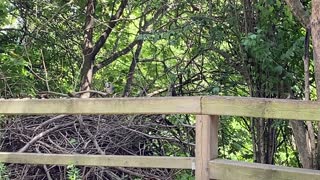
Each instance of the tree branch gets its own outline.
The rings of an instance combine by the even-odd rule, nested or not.
[[[92,56],[95,57],[105,43],[107,39],[111,33],[113,29],[117,23],[118,22],[117,20],[121,17],[126,6],[128,2],[128,0],[122,0],[120,5],[115,15],[112,16],[109,23],[108,23],[107,27],[103,33],[95,44],[92,52]]]
[[[109,57],[107,58],[103,61],[95,65],[93,72],[94,73],[95,73],[100,69],[110,64],[114,61],[121,56],[126,54],[132,50],[136,44],[142,43],[144,41],[140,39],[135,38],[137,39],[135,40],[125,48],[113,54]],[[164,5],[155,12],[153,17],[142,26],[138,33],[138,35],[144,31],[154,22],[163,14],[167,11],[168,6],[166,5]],[[94,51],[96,48],[95,46]],[[111,33],[111,28],[110,31]],[[107,29],[105,32],[106,33]],[[110,32],[108,35],[109,36]],[[102,35],[100,38],[101,39]],[[105,43],[105,40],[104,41]]]
[[[21,153],[24,152],[33,144],[38,140],[43,137],[52,132],[61,128],[63,128],[71,125],[75,123],[73,122],[69,122],[69,123],[58,125],[57,125],[52,128],[40,133],[34,137],[23,147],[17,152]]]
[[[301,0],[285,0],[287,5],[289,6],[293,13],[297,18],[302,25],[307,28],[308,28],[310,21],[310,17],[306,11],[305,11],[303,6],[301,2],[299,1]]]
[[[143,40],[135,40],[131,43],[125,48],[113,54],[109,57],[107,58],[103,61],[95,65],[94,68],[93,73],[95,73],[99,70],[115,61],[117,58],[121,56],[126,54],[132,50],[136,44],[137,44],[141,41]]]

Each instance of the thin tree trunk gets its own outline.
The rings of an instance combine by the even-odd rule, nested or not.
[[[293,134],[296,142],[297,149],[299,153],[299,157],[304,168],[313,169],[317,168],[316,167],[316,160],[315,162],[316,154],[315,149],[316,149],[314,128],[311,121],[306,121],[307,130],[305,127],[303,121],[291,121],[290,124],[293,130]],[[309,101],[310,97],[309,71],[309,42],[310,30],[307,28],[306,36],[305,41],[305,53],[303,58],[304,62],[305,94],[305,101]]]
[[[306,28],[305,46],[305,51],[303,61],[304,59],[304,73],[305,89],[304,95],[305,93],[305,100],[308,101],[310,100],[310,84],[309,80],[310,76],[310,71],[309,69],[310,65],[309,60],[310,62],[309,55],[309,48],[310,34],[311,32],[310,28]]]
[[[258,123],[259,121],[258,125],[259,124],[258,128],[259,134],[258,138],[257,138],[259,143],[258,144],[259,155],[260,163],[266,163],[265,160],[265,135],[264,137],[265,124],[264,119],[260,118],[259,118]]]
[[[274,164],[274,156],[276,148],[277,143],[275,142],[277,142],[276,137],[276,129],[273,125],[273,120],[269,119],[267,123],[268,123],[269,133],[267,135],[268,138],[267,143],[268,141],[267,154],[266,163],[269,164]]]
[[[310,65],[309,60],[309,46],[310,34],[311,32],[310,28],[306,28],[305,47],[305,51],[303,61],[304,59],[304,67],[305,85],[305,101],[309,101],[310,99],[310,87],[309,76],[310,72],[309,69]],[[312,159],[311,157],[312,165],[312,169],[316,169],[317,168],[316,159],[315,161],[316,155],[316,145],[314,129],[311,121],[307,121],[306,123],[307,127],[308,135],[309,136],[310,148]]]
[[[317,142],[316,157],[315,161],[316,167],[316,169],[320,169],[320,137],[319,139],[320,135],[320,121],[318,124],[318,129],[317,138],[318,136]]]
[[[95,12],[95,0],[88,0],[86,8],[86,15],[85,26],[84,35],[83,56],[83,63],[80,76],[81,76],[81,80],[80,89],[82,91],[89,91],[92,83],[93,74],[94,60],[94,56],[92,55],[93,47],[93,42],[92,40],[93,36],[94,18],[93,16]],[[89,98],[91,93],[87,92],[86,92],[81,95],[82,98]]]
[[[139,57],[141,52],[143,41],[139,41],[138,45],[133,58],[130,66],[128,75],[126,84],[124,89],[123,96],[124,97],[128,97],[130,95],[132,83],[133,83],[135,69],[139,60]]]
[[[256,130],[255,125],[256,121],[255,118],[251,118],[250,121],[251,119],[251,134],[252,138],[251,136],[253,148],[253,158],[254,162],[257,162],[257,145],[256,141],[257,143],[256,136]]]
[[[254,32],[254,14],[253,14],[254,12],[252,6],[252,1],[250,0],[243,0],[244,9],[244,13],[245,19],[244,17],[245,23],[245,32],[246,34]]]
[[[265,163],[265,145],[266,141],[265,136],[265,120],[261,118],[253,118],[252,121],[252,143],[254,147],[253,149],[254,151],[254,161],[258,163]],[[254,11],[252,5],[252,1],[250,0],[242,0],[243,5],[244,17],[244,32],[247,36],[250,33],[254,33]],[[257,91],[259,84],[251,78],[250,77],[255,76],[250,73],[255,71],[257,67],[254,63],[255,60],[246,56],[245,62],[253,62],[249,68],[248,67],[249,76],[248,80],[249,79],[253,81],[249,83],[251,88],[250,92],[252,97],[261,97],[261,94]]]
[[[304,122],[302,121],[290,121],[290,124],[292,128],[294,137],[295,139],[297,149],[299,153],[300,160],[303,167],[304,168],[312,169],[312,162],[311,160],[312,158],[310,150],[311,150],[309,141],[307,131],[305,128]]]
[[[89,91],[92,84],[93,76],[97,70],[95,66],[95,58],[108,38],[119,19],[122,15],[126,6],[127,6],[128,0],[122,0],[120,5],[114,15],[112,15],[110,20],[104,31],[100,37],[94,45],[93,42],[93,36],[94,20],[95,8],[96,0],[88,0],[86,8],[86,15],[84,35],[83,56],[83,63],[80,76],[81,76],[81,80],[80,89],[82,91],[88,91],[80,96],[83,98],[90,98],[90,93]],[[135,42],[128,46],[128,48],[116,53],[112,57],[112,61],[113,61],[122,54],[126,54],[128,51],[132,49],[137,41],[133,41]],[[108,58],[100,63],[108,64]]]

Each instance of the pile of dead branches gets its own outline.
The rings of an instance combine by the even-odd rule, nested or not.
[[[63,154],[73,153],[86,154],[127,155],[157,156],[174,155],[179,155],[174,153],[183,152],[186,154],[193,155],[194,149],[194,128],[191,126],[185,126],[179,127],[169,122],[164,115],[138,115],[134,116],[124,115],[96,115],[92,116],[74,115],[59,115],[57,116],[16,116],[6,117],[2,120],[1,139],[1,151],[14,152],[29,152],[40,153]],[[131,179],[135,178],[150,179],[172,179],[177,172],[176,170],[162,169],[113,168],[101,167],[79,167],[83,179]],[[10,179],[67,179],[67,167],[63,166],[57,166],[41,165],[37,166],[13,164],[8,164],[8,168]]]

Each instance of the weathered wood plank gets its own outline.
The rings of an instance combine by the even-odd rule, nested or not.
[[[218,126],[219,116],[199,115],[197,115],[196,118],[196,154],[195,152],[196,158],[196,169],[195,174],[196,180],[209,180],[209,161],[218,157]]]
[[[243,116],[256,117],[271,118],[286,119],[293,120],[291,119],[302,120],[315,120],[320,121],[320,102],[309,102],[297,100],[284,100],[276,99],[256,98],[234,97],[223,97],[213,96],[211,97],[203,97],[201,101],[202,101],[202,114],[211,114],[226,115]]]
[[[0,114],[200,114],[200,97],[164,97],[162,98],[102,98],[92,99],[94,98],[86,99],[20,99],[0,100]]]
[[[128,156],[106,155],[94,155],[72,154],[49,154],[27,153],[18,153],[0,152],[0,162],[10,163],[25,164],[36,164],[59,165],[70,165],[97,166],[120,167],[126,167],[149,168],[162,168],[185,169],[192,169],[192,163],[194,163],[194,158],[190,157],[175,157],[135,156]]]
[[[297,168],[293,168],[281,166],[269,165],[265,164],[251,163],[242,162],[227,160],[220,159],[216,159],[209,162],[210,172],[210,178],[214,179],[218,179],[225,180],[223,179],[232,180],[304,180],[302,179],[311,180],[320,180],[320,171],[314,170]]]
[[[223,97],[215,96],[205,97],[178,97],[146,98],[109,98],[87,99],[46,99],[42,100],[36,99],[20,99],[0,100],[0,114],[192,114],[215,115],[228,115],[285,119],[310,120],[315,120],[320,121],[320,102],[310,102],[294,100],[287,100],[256,98],[232,97]]]

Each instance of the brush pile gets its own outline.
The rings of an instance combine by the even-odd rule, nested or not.
[[[17,116],[3,117],[1,123],[1,151],[12,152],[26,152],[56,154],[98,154],[107,155],[162,156],[187,154],[194,156],[194,128],[191,126],[179,126],[172,124],[164,115],[91,115],[57,115],[55,116]],[[77,167],[82,179],[154,179],[173,179],[179,170],[163,169],[116,168],[101,167]],[[32,165],[8,164],[7,168],[9,179],[68,179],[68,168],[65,166],[49,165]]]

